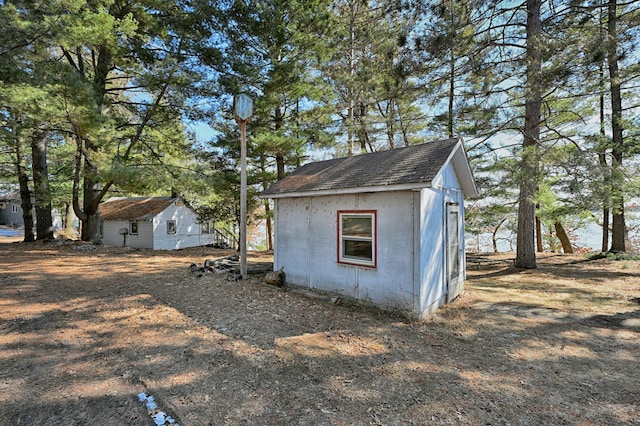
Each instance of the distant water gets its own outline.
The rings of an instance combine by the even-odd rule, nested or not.
[[[594,223],[590,223],[582,228],[571,231],[567,230],[570,234],[573,247],[587,251],[600,252],[602,247],[602,227]],[[491,233],[483,233],[478,236],[467,234],[467,251],[474,252],[493,252]],[[632,246],[627,248],[628,251],[640,251],[640,220],[631,217],[627,222],[627,226],[629,229],[628,236]],[[516,250],[516,235],[506,232],[502,232],[497,235],[498,238],[497,245],[499,252],[508,252]],[[611,243],[611,236],[609,236],[609,246]],[[560,244],[558,240],[557,244]]]
[[[23,230],[17,229],[4,228],[0,228],[0,237],[19,237],[23,236]]]

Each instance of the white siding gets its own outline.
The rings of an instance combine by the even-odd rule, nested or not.
[[[23,214],[23,210],[20,203],[9,202],[4,205],[4,208],[0,208],[0,224],[18,227],[19,226],[24,226]],[[35,213],[34,215],[34,221],[35,219]]]
[[[214,234],[207,234],[201,235],[201,227],[197,220],[195,212],[183,204],[177,206],[175,202],[157,215],[152,220],[138,221],[138,235],[126,234],[126,247],[147,248],[159,250],[172,250],[190,247],[212,244],[214,240]],[[103,244],[119,247],[123,247],[123,235],[118,232],[122,228],[130,229],[130,220],[115,220],[103,222]],[[176,232],[172,234],[167,233],[167,224],[168,220],[174,220],[176,224]]]
[[[432,312],[447,301],[446,252],[446,203],[458,203],[460,207],[460,235],[459,254],[463,259],[460,270],[460,282],[465,278],[464,253],[464,201],[460,183],[455,171],[454,162],[449,162],[440,171],[428,189],[307,197],[279,197],[275,199],[275,250],[274,269],[284,271],[288,283],[330,292],[372,302],[381,306],[399,308],[420,317]],[[342,210],[376,211],[377,225],[377,263],[375,268],[338,264],[338,222],[337,212]]]
[[[275,217],[274,262],[274,271],[284,267],[288,282],[301,286],[309,286],[310,278],[310,253],[309,216],[308,212],[311,198],[286,198],[275,201]]]
[[[294,284],[344,295],[386,306],[414,310],[413,265],[414,260],[413,193],[409,191],[366,194],[342,195],[308,198],[284,198],[276,200],[276,236],[275,249],[276,255],[274,269],[284,268],[288,282]],[[371,268],[348,265],[338,263],[337,214],[338,210],[375,210],[377,219],[377,268]]]
[[[160,250],[160,249],[169,250],[179,249],[204,245],[213,243],[213,234],[209,234],[201,235],[201,228],[196,215],[193,211],[184,204],[178,205],[174,202],[154,218],[153,223],[153,249]],[[172,234],[167,233],[167,221],[174,220],[176,223],[176,232]]]
[[[422,218],[420,225],[420,253],[419,292],[420,296],[419,313],[431,313],[445,302],[447,291],[447,286],[445,274],[445,219],[446,204],[451,202],[459,203],[463,224],[463,194],[460,188],[453,166],[449,163],[434,180],[431,188],[421,190],[420,214]],[[462,228],[460,249],[464,256],[464,234]],[[461,269],[464,276],[464,262]]]
[[[125,243],[124,238],[119,232],[120,229],[123,228],[129,229],[129,222],[124,220],[119,220],[117,221],[104,221],[102,227],[102,242],[107,245],[118,247],[123,247]]]
[[[127,236],[127,246],[137,248],[150,248],[152,247],[154,235],[153,224],[151,221],[138,221],[138,235],[131,235],[131,234]]]
[[[418,311],[422,312],[426,310],[432,311],[444,303],[445,289],[444,260],[444,220],[443,209],[445,205],[442,191],[435,189],[430,188],[421,190],[420,199],[420,214],[422,218],[420,222],[419,279],[418,285],[420,298]]]
[[[130,231],[130,221],[126,220],[115,220],[111,221],[103,221],[103,231],[102,242],[107,245],[119,247],[150,248],[152,247],[153,231],[152,223],[148,221],[138,221],[138,234],[126,234],[126,241],[124,235],[120,234],[120,229],[124,228]]]

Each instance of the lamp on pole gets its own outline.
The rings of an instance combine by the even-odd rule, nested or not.
[[[252,99],[247,94],[239,94],[234,97],[234,113],[236,122],[239,124],[241,132],[241,179],[240,202],[240,274],[242,279],[245,279],[247,275],[247,246],[246,242],[247,220],[247,186],[246,163],[246,125],[250,120],[252,115],[253,103]]]

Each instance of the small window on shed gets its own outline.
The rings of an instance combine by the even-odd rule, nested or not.
[[[17,212],[18,214],[18,205],[14,204],[12,204],[12,213],[16,214]]]
[[[131,222],[130,223],[130,230],[129,234],[133,235],[137,235],[138,233],[138,223],[137,221],[133,221]]]
[[[175,234],[176,232],[176,221],[174,220],[168,220],[167,223],[167,234]]]
[[[376,211],[338,211],[338,262],[342,263],[372,267],[376,267],[376,255],[377,251],[376,232],[377,223],[376,218]]]

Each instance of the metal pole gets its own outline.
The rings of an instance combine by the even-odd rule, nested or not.
[[[241,181],[240,204],[240,273],[242,280],[246,279],[247,273],[247,246],[246,242],[247,226],[247,187],[246,164],[246,124],[251,118],[253,106],[253,101],[247,94],[240,94],[234,98],[234,111],[236,120],[240,126],[241,134]]]
[[[247,185],[246,162],[246,121],[241,119],[239,123],[241,132],[241,182],[240,205],[240,214],[241,218],[240,231],[240,254],[241,266],[240,272],[242,280],[246,279],[247,273],[247,246],[246,242],[247,220]]]

